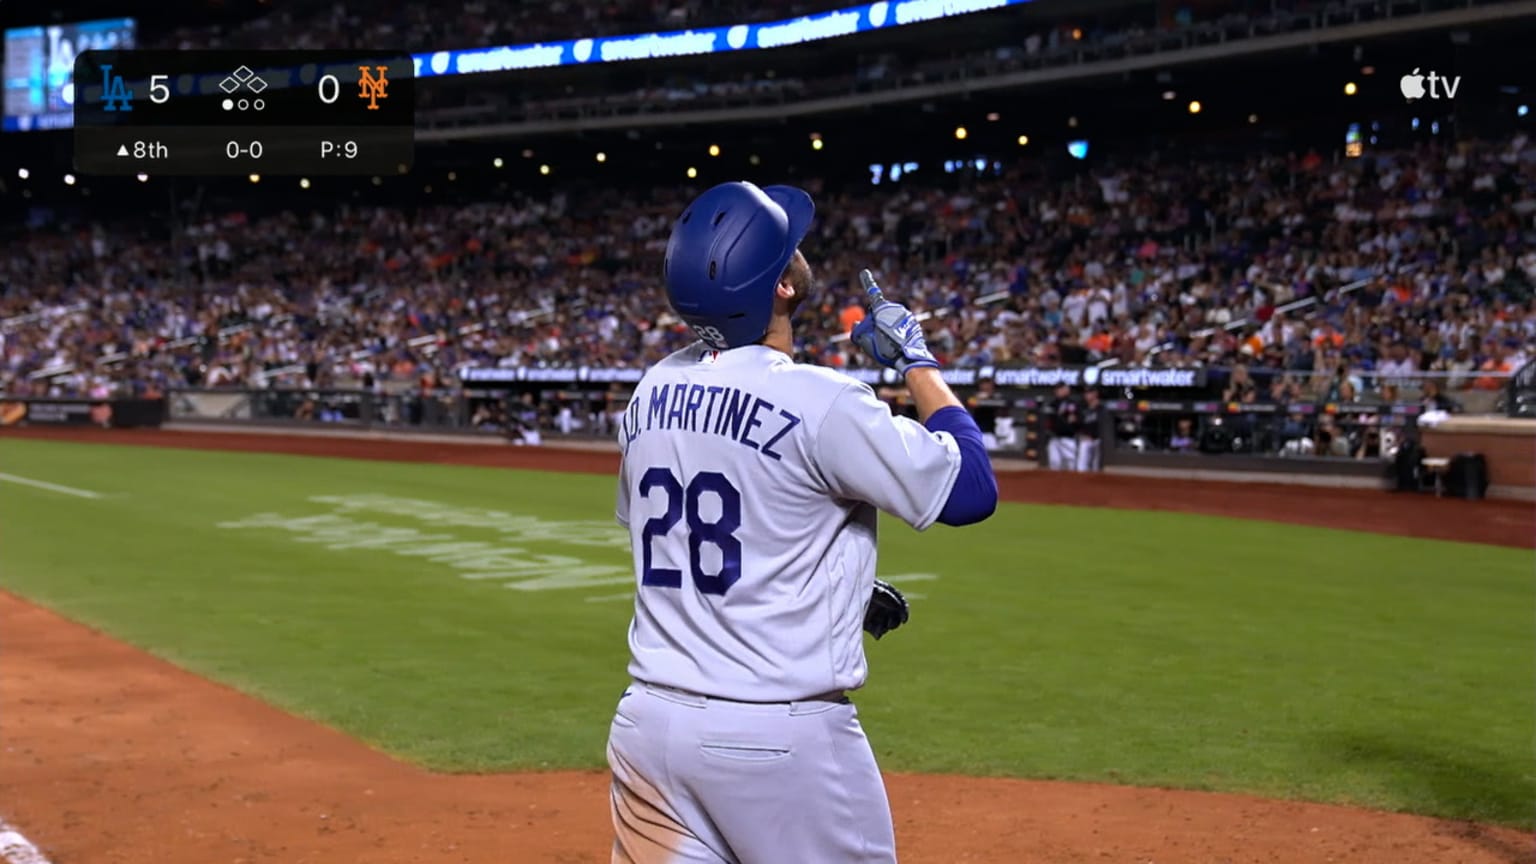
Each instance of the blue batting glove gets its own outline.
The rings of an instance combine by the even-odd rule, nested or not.
[[[870,305],[868,315],[851,330],[850,338],[859,348],[880,364],[894,369],[903,376],[912,368],[939,368],[939,364],[927,347],[921,324],[905,306],[886,300],[871,272],[867,269],[860,272],[860,279],[865,288]]]

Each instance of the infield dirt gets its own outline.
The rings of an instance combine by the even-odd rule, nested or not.
[[[595,771],[471,776],[433,774],[370,750],[356,740],[189,673],[17,598],[0,594],[0,746],[0,811],[58,864],[117,864],[495,862],[570,864],[607,861],[606,776]],[[1330,806],[1205,793],[1072,783],[888,774],[901,860],[910,864],[1089,862],[1339,862],[1343,864],[1511,864],[1536,860],[1536,836],[1519,830]],[[1532,546],[1532,505],[1393,496],[1367,491],[1186,482],[1022,472],[999,475],[1009,500],[1188,511],[1526,547]],[[69,433],[70,440],[610,473],[616,456],[602,452],[270,436],[117,431]]]

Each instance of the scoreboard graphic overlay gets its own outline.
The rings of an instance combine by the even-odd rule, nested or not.
[[[84,51],[75,61],[74,164],[79,173],[103,175],[372,175],[406,173],[414,163],[414,64],[408,53],[325,51]]]

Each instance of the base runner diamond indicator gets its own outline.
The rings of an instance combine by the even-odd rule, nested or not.
[[[247,66],[242,65],[221,81],[218,87],[226,93],[232,94],[243,85],[253,93],[260,93],[269,87],[268,82],[258,76]]]

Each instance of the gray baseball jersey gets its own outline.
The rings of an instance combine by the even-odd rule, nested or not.
[[[884,785],[855,708],[841,691],[859,688],[867,679],[861,625],[875,579],[877,512],[884,509],[921,530],[935,522],[957,478],[961,452],[952,437],[891,413],[868,386],[826,368],[798,365],[773,348],[752,345],[718,353],[699,343],[656,364],[641,380],[620,425],[622,459],[616,516],[631,534],[638,586],[629,636],[632,684],[618,704],[609,734],[615,864],[775,864],[786,861],[891,864],[896,860],[892,821]]]
[[[638,587],[630,633],[630,675],[637,680],[723,699],[751,702],[789,702],[822,693],[859,688],[867,679],[861,625],[876,573],[876,509],[893,514],[921,531],[935,522],[956,479],[961,457],[954,438],[893,414],[868,386],[827,368],[803,365],[766,346],[749,346],[718,353],[698,342],[653,366],[638,385],[618,432],[623,454],[615,516],[630,530]]]

